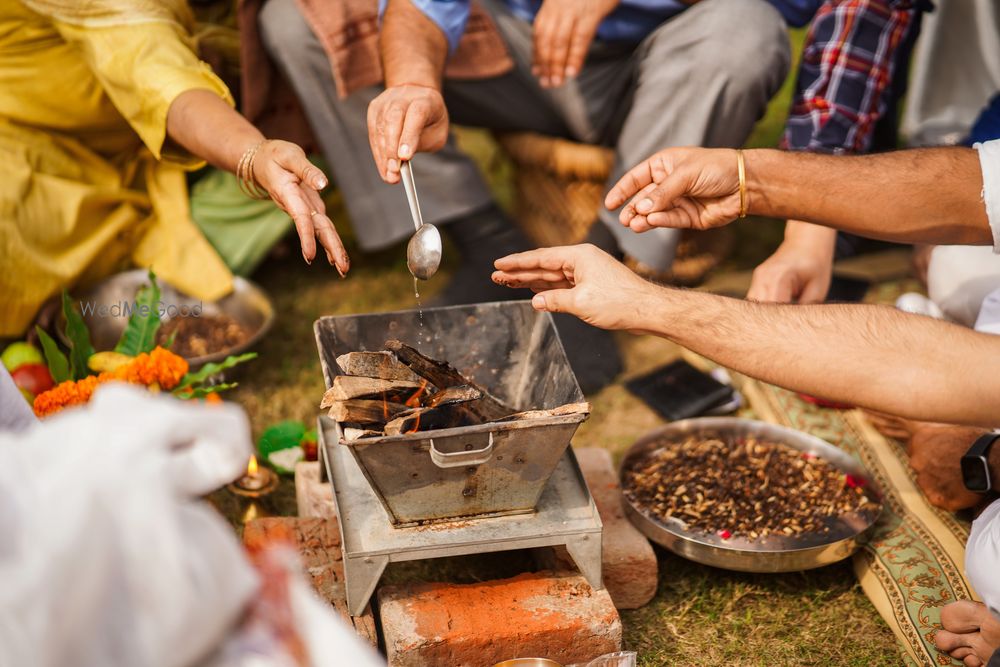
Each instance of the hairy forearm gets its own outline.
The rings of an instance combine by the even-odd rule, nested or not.
[[[218,168],[234,172],[243,153],[250,147],[264,139],[263,135],[253,125],[215,94],[207,90],[189,90],[178,96],[171,105],[167,117],[167,132],[169,139]]]
[[[446,37],[439,27],[408,0],[389,0],[384,16],[380,37],[380,47],[386,88],[405,84],[426,86],[440,90],[442,85],[443,70],[448,51],[448,45]]]
[[[901,313],[889,307],[858,304],[807,306],[752,303],[704,293],[650,286],[643,310],[645,320],[631,328],[663,336],[734,370],[789,389],[913,419],[989,427],[1000,426],[1000,339],[933,319]]]
[[[983,183],[977,151],[966,148],[931,148],[862,156],[830,156],[769,150],[754,150],[745,152],[750,213],[764,216],[804,220],[869,237],[901,242],[974,245],[993,243],[981,195]]]

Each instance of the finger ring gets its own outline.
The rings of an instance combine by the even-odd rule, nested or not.
[[[313,216],[319,215],[319,212],[315,210],[313,210],[310,215]]]

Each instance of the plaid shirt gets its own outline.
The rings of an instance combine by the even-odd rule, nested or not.
[[[796,82],[792,104],[782,143],[785,149],[831,153],[854,153],[867,151],[870,147],[875,124],[886,112],[897,62],[897,50],[911,31],[918,28],[917,13],[928,7],[922,0],[827,0],[817,12],[809,29]]]

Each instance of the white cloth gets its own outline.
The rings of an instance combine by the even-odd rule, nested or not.
[[[26,429],[37,422],[35,415],[13,380],[6,368],[0,363],[0,432],[7,431],[20,431]]]
[[[966,137],[973,123],[990,98],[1000,90],[1000,4],[995,0],[935,0],[935,11],[924,15],[920,37],[915,48],[911,80],[903,117],[902,130],[910,145],[926,146],[957,143]]]
[[[989,505],[972,524],[969,538],[966,547],[965,570],[970,584],[993,614],[1000,616],[1000,499]]]
[[[1000,335],[1000,287],[989,294],[983,301],[975,326],[975,330],[996,335]]]
[[[982,143],[975,143],[974,148],[978,151],[981,167],[984,186],[983,187],[982,196],[993,235],[994,243],[994,252],[1000,254],[1000,140],[993,140]]]
[[[932,252],[928,266],[927,281],[929,298],[949,320],[971,328],[976,322],[984,301],[992,292],[1000,287],[1000,255],[995,254],[991,246],[936,246]]]
[[[0,434],[0,665],[43,667],[273,667],[290,664],[261,649],[260,632],[247,636],[241,625],[260,581],[229,524],[200,497],[241,476],[252,450],[249,422],[244,412],[234,404],[214,405],[183,401],[120,384],[99,387],[90,403],[52,416],[19,433]],[[385,664],[315,596],[301,572],[286,567],[293,625],[306,645],[312,667],[339,664],[368,667]]]

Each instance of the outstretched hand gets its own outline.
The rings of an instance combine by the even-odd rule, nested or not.
[[[604,203],[610,211],[625,205],[619,215],[620,223],[639,233],[658,227],[704,230],[725,225],[738,217],[740,210],[739,183],[736,151],[729,149],[671,148],[660,151],[627,172],[608,193]]]
[[[537,293],[531,302],[536,310],[571,314],[596,327],[615,330],[643,330],[644,324],[643,304],[654,286],[641,278],[603,251],[590,244],[546,248],[510,255],[496,260],[492,279],[497,284],[513,288],[529,288]]]
[[[318,193],[329,183],[323,173],[308,160],[303,150],[295,144],[278,140],[267,140],[259,149],[253,161],[253,177],[270,195],[273,201],[292,218],[299,236],[303,257],[309,264],[316,257],[316,238],[324,248],[329,263],[336,267],[342,278],[350,269],[350,259],[333,223],[325,211],[325,204]]]

